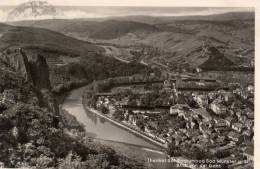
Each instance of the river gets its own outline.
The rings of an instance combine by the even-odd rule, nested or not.
[[[121,128],[102,118],[94,113],[89,111],[85,111],[85,110],[82,104],[82,94],[85,88],[81,88],[74,90],[68,95],[63,104],[61,108],[65,110],[76,117],[78,121],[84,125],[86,132],[87,136],[94,138],[94,139],[112,147],[123,154],[129,156],[142,157],[145,162],[147,162],[148,158],[157,159],[165,159],[166,155],[161,151],[159,147],[135,135],[128,131]],[[174,163],[154,163],[150,164],[146,163],[150,166],[160,169],[172,169],[176,168]]]

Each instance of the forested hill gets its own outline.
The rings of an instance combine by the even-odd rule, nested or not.
[[[173,17],[153,16],[129,16],[121,17],[86,20],[87,19],[69,20],[58,20],[26,21],[14,22],[10,24],[17,25],[29,26],[33,24],[34,27],[40,27],[60,32],[72,37],[100,44],[110,44],[114,46],[113,50],[109,51],[113,54],[126,60],[133,58],[140,60],[144,60],[146,63],[163,65],[176,70],[176,65],[186,69],[193,69],[199,67],[204,63],[206,64],[212,60],[208,55],[204,55],[205,43],[217,50],[224,55],[220,58],[222,62],[217,62],[216,69],[222,69],[217,65],[226,64],[227,59],[238,66],[245,66],[249,67],[253,65],[254,59],[254,45],[255,41],[254,36],[255,23],[254,12],[229,12],[231,13],[197,16],[179,16]],[[219,56],[215,55],[212,57],[216,58]],[[132,54],[137,51],[137,55]]]
[[[130,168],[134,168],[138,169],[145,168],[141,163],[135,160],[124,157],[116,153],[113,149],[85,139],[83,128],[74,120],[72,116],[63,112],[56,112],[51,108],[55,103],[54,98],[49,89],[48,83],[42,84],[38,84],[44,79],[48,81],[48,76],[39,77],[43,73],[48,75],[48,71],[44,67],[45,64],[44,57],[38,56],[30,58],[27,53],[19,49],[15,49],[17,55],[9,55],[5,52],[0,54],[0,162],[2,167],[13,168],[24,167],[28,168],[37,167],[35,168],[84,169],[111,168],[115,169]],[[42,70],[37,73],[33,70],[36,68]]]
[[[61,53],[75,54],[79,55],[82,54],[86,54],[90,52],[96,52],[98,53],[103,51],[103,49],[102,48],[92,44],[88,42],[78,40],[64,35],[60,33],[40,28],[28,27],[12,26],[4,24],[0,24],[0,49],[4,49],[11,46],[14,47],[21,47],[26,48],[30,47],[47,49],[60,52]]]

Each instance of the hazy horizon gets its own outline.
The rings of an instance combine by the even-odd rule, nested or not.
[[[65,6],[51,6],[58,10],[57,15],[53,16],[49,15],[44,15],[36,19],[60,19],[61,19],[94,18],[118,17],[125,16],[159,16],[157,17],[164,16],[181,16],[204,15],[209,15],[226,13],[233,12],[254,12],[254,8],[242,7],[144,7],[122,6]],[[3,22],[7,21],[8,13],[17,7],[15,6],[6,6],[0,5],[0,21]],[[35,19],[29,16],[26,17],[22,16],[15,19],[18,20],[26,20]]]

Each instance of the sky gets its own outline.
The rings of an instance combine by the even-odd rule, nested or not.
[[[223,0],[217,0],[217,2],[219,3],[212,4],[215,0],[205,1],[205,0],[189,0],[189,4],[185,4],[186,0],[182,0],[177,3],[172,3],[177,0],[110,0],[44,0],[57,9],[58,13],[54,16],[46,15],[41,16],[37,19],[54,19],[52,18],[61,19],[88,18],[94,18],[111,17],[118,16],[135,15],[158,16],[171,16],[204,15],[219,14],[228,12],[247,11],[254,11],[254,8],[249,7],[240,7],[239,8],[240,4],[229,3],[228,4],[229,0],[225,0],[225,5],[222,4],[222,6],[229,6],[227,5],[238,6],[236,7],[211,7],[214,6],[221,6],[219,2]],[[23,14],[15,18],[15,20],[10,20],[9,13],[17,6],[23,3],[31,1],[32,0],[0,0],[0,22],[20,20],[30,20],[35,19],[31,13],[30,15],[30,9]],[[208,7],[201,7],[202,5],[198,6],[198,1],[204,1],[203,5]],[[195,1],[197,3],[190,3]],[[238,2],[241,0],[235,0]],[[251,5],[248,2],[247,5]],[[184,6],[182,7],[176,7],[178,6]]]
[[[76,6],[203,6],[222,6],[248,7],[256,6],[257,0],[204,0],[154,0],[46,0],[50,3],[54,5]],[[0,0],[0,5],[18,5],[25,2],[27,2],[30,0]]]

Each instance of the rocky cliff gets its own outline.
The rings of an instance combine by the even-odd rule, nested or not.
[[[18,48],[20,49],[8,49],[1,54],[0,57],[1,61],[15,72],[19,74],[19,76],[22,76],[25,80],[27,82],[31,85],[38,99],[39,105],[42,107],[47,107],[50,111],[55,113],[56,114],[60,113],[59,112],[58,105],[56,100],[50,91],[51,87],[49,77],[49,68],[47,63],[44,57],[41,55],[35,54],[37,55],[28,55],[26,51],[22,49]]]
[[[119,169],[124,168],[136,168],[143,169],[142,164],[116,153],[113,149],[90,141],[84,137],[84,130],[78,122],[73,121],[71,116],[67,113],[55,114],[55,109],[57,105],[51,92],[47,88],[49,83],[38,84],[46,80],[48,76],[38,77],[44,74],[49,74],[43,66],[45,62],[43,57],[37,56],[32,60],[27,52],[21,53],[17,50],[17,55],[11,55],[10,51],[4,54],[0,54],[0,165],[4,168],[50,168],[54,169],[69,168],[87,168],[89,169],[104,168],[104,164],[109,168]],[[61,122],[67,125],[61,125]],[[39,68],[40,72],[36,72]]]
[[[45,59],[42,55],[37,54],[36,56],[31,56],[27,59],[29,59],[29,68],[30,68],[29,72],[31,73],[32,81],[33,85],[38,88],[41,89],[50,89],[51,87],[49,77],[49,70],[48,65]],[[25,54],[23,51],[22,52]]]
[[[30,68],[29,64],[28,59],[24,52],[21,53],[19,49],[8,49],[6,50],[0,54],[0,58],[2,62],[6,64],[6,65],[10,67],[15,71],[16,71],[26,79],[26,81],[32,81],[31,76]]]
[[[16,71],[24,77],[27,81],[32,83],[33,86],[40,89],[49,89],[51,88],[50,84],[49,75],[49,70],[48,65],[45,59],[42,55],[27,55],[25,50],[18,48],[20,49],[9,49],[3,53],[1,58],[6,64],[10,66]]]

